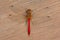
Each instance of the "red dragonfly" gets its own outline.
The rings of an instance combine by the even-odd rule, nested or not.
[[[27,9],[26,12],[27,13],[26,16],[28,27],[28,35],[30,35],[30,23],[32,15],[31,12],[32,14],[32,10],[31,9]]]
[[[19,13],[16,15],[12,17],[10,17],[11,18],[11,20],[15,21],[15,20],[20,23],[24,22],[25,19],[26,19],[27,22],[27,26],[28,26],[28,35],[30,35],[30,21],[31,21],[32,14],[31,13],[32,13],[32,10],[31,9],[28,9],[26,10],[26,15],[24,15],[25,19],[22,18],[22,16],[20,16],[20,9],[17,9],[17,8],[11,8],[14,12]],[[16,9],[16,10],[15,10]],[[21,18],[20,18],[21,17]],[[21,18],[22,18],[22,19]]]

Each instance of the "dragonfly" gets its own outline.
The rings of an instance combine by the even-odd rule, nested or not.
[[[19,13],[20,9],[14,7],[10,7],[12,11],[13,10],[13,12],[14,12],[19,15],[15,15],[13,17],[10,17],[12,21],[13,20],[13,21],[16,21],[20,23],[25,22],[26,21],[28,29],[27,30],[28,35],[30,35],[30,23],[32,18],[32,10],[31,9],[27,9],[25,10],[25,13],[23,14],[22,13]],[[24,18],[22,16],[24,15]],[[21,15],[20,15],[21,14]],[[25,15],[24,14],[25,14]],[[21,18],[20,18],[21,17]],[[25,20],[26,19],[26,20]],[[25,20],[25,21],[24,21]]]
[[[32,14],[32,10],[31,9],[27,9],[26,12],[26,16],[28,28],[28,35],[30,35],[30,23],[32,15],[31,12]]]

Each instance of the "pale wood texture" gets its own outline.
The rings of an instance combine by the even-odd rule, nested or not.
[[[60,40],[60,0],[0,0],[0,40]],[[31,9],[32,11],[32,13],[33,17],[32,15],[31,26],[31,34],[32,35],[28,36],[27,31],[27,27],[25,19],[25,13],[26,15],[25,11],[28,9]]]

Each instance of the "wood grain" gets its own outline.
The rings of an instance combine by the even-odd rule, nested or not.
[[[0,0],[0,40],[60,40],[60,0]],[[27,33],[27,27],[26,23],[25,16],[26,13],[24,12],[28,9],[32,9],[32,15],[31,28],[31,36],[29,37]]]

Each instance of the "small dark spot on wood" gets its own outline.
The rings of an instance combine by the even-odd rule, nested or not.
[[[14,7],[12,4],[11,7]]]
[[[9,16],[12,16],[10,13]]]
[[[50,7],[45,7],[48,8]]]
[[[50,18],[50,16],[46,16],[49,18]]]

